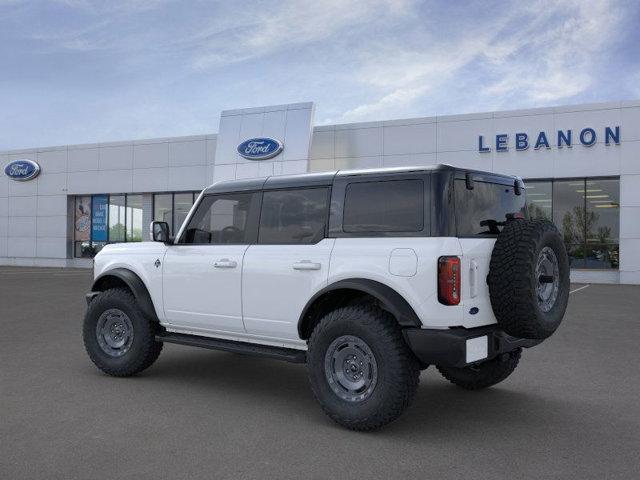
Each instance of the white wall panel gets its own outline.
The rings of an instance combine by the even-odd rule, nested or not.
[[[264,115],[260,134],[255,136],[259,136],[277,139],[282,142],[284,141],[286,133],[287,111],[282,109],[280,110],[265,112]],[[251,138],[246,136],[242,139]]]
[[[16,217],[8,216],[8,237],[23,237],[36,238],[36,217]]]
[[[7,217],[9,213],[9,198],[7,197],[0,197],[0,217]],[[22,197],[25,198],[29,198],[27,197]]]
[[[99,171],[83,171],[81,172],[70,172],[67,176],[67,193],[70,195],[93,193],[105,193],[104,190],[105,186],[101,182]]]
[[[42,151],[38,152],[35,160],[39,163],[43,173],[58,173],[67,171],[67,147],[63,147],[58,149]]]
[[[424,153],[422,154],[390,155],[385,155],[382,159],[383,167],[400,167],[423,166],[438,164],[436,153]]]
[[[36,216],[37,204],[37,199],[36,195],[31,197],[8,197],[8,209],[6,215],[9,216]],[[2,213],[0,210],[0,216]]]
[[[132,192],[132,170],[106,170],[102,171],[99,171],[98,176],[100,185],[100,189],[91,191],[94,193],[123,193]]]
[[[133,168],[135,169],[161,167],[167,167],[169,164],[169,142],[162,142],[160,143],[136,144],[133,148]]]
[[[167,191],[169,182],[168,181],[169,168],[143,168],[141,169],[134,169],[132,175],[132,190],[135,192],[140,192]]]
[[[245,178],[254,178],[259,176],[259,162],[254,162],[248,163],[238,163],[236,171],[236,178],[240,179]]]
[[[383,151],[383,136],[381,127],[373,128],[361,128],[337,130],[335,133],[335,154],[336,158],[370,157],[382,155]]]
[[[620,171],[620,151],[619,146],[615,145],[606,146],[599,143],[593,146],[589,147],[578,145],[571,148],[566,148],[555,150],[554,160],[553,177],[559,177],[594,176],[601,176],[618,175]]]
[[[50,195],[65,194],[67,191],[67,172],[61,173],[44,173],[38,176],[36,180],[38,195]]]
[[[8,236],[8,217],[4,216],[0,216],[0,238],[3,238]]]
[[[287,161],[292,160],[303,160],[308,161],[311,140],[313,111],[313,106],[308,107],[310,108],[290,110],[286,110],[286,122],[284,138],[285,147],[278,159]]]
[[[37,237],[59,237],[66,238],[67,232],[66,215],[62,215],[58,216],[53,216],[37,217]]]
[[[175,167],[169,167],[168,190],[172,191],[191,190],[198,190],[204,188],[207,170],[206,164],[201,166]]]
[[[8,196],[33,196],[37,195],[37,181],[15,181],[8,179]],[[4,169],[2,173],[4,176]]]
[[[429,123],[427,124],[421,124],[397,126],[387,126],[383,127],[383,142],[385,155],[426,153],[436,152],[436,146],[437,128],[435,123]]]
[[[640,239],[640,207],[634,206],[620,206],[620,239],[625,238]]]
[[[7,257],[8,253],[7,252],[7,248],[8,240],[6,237],[0,236],[0,263],[1,265],[3,261],[3,257]]]
[[[169,142],[169,166],[181,166],[206,165],[206,140],[200,140],[185,142]]]
[[[338,170],[365,169],[366,168],[380,168],[382,165],[382,156],[371,156],[367,157],[338,158],[335,159],[335,169]]]
[[[43,237],[41,238],[37,238],[36,245],[36,256],[42,258],[66,258],[66,238],[51,238]]]
[[[236,164],[241,159],[236,149],[240,142],[240,130],[242,122],[242,115],[224,115],[224,111],[221,119],[216,147],[215,164]]]
[[[495,130],[493,126],[493,119],[489,118],[490,119],[441,122],[437,123],[437,143],[438,153],[454,151],[478,151],[478,139],[479,135],[484,135],[485,144],[494,147],[492,142],[495,142]]]
[[[638,175],[622,175],[620,179],[620,200],[622,206],[640,206],[640,174]],[[640,217],[636,220],[640,223]]]
[[[120,170],[133,168],[133,144],[123,144],[125,145],[105,146],[100,146],[99,170]]]
[[[621,158],[620,162],[621,174],[640,174],[640,141],[632,141],[628,142],[624,141],[619,145]]]
[[[39,195],[37,198],[37,205],[36,214],[39,216],[62,215],[66,215],[67,211],[67,195]]]
[[[68,153],[68,172],[74,172],[94,170],[99,170],[100,149],[96,147],[92,148],[69,148]]]
[[[335,133],[333,130],[327,131],[316,131],[313,132],[311,144],[310,155],[310,160],[321,159],[334,159],[334,139]]]
[[[622,108],[620,112],[621,134],[621,139],[623,142],[634,141],[640,141],[640,107],[636,106],[637,107]]]
[[[31,258],[36,256],[36,239],[34,235],[23,237],[9,237],[7,240],[7,257],[26,257]]]

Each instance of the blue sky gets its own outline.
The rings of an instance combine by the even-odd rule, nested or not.
[[[209,133],[217,131],[220,111],[225,109],[305,101],[316,101],[316,124],[364,121],[640,98],[640,6],[638,1],[415,1],[411,0],[321,1],[174,1],[170,0],[108,1],[68,0],[30,1],[0,0],[0,149]]]

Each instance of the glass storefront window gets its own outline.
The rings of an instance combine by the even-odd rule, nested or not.
[[[530,218],[535,219],[543,219],[552,220],[552,181],[528,181],[526,184],[526,198],[527,210]]]
[[[580,179],[547,181],[531,180],[526,182],[527,188],[526,192],[528,211],[531,218],[551,218],[562,234],[568,251],[572,268],[589,269],[617,269],[619,264],[619,179],[607,179],[588,178]]]
[[[126,212],[125,195],[111,195],[109,199],[109,242],[125,242],[125,232]]]
[[[197,197],[198,192],[183,192],[179,193],[168,193],[154,194],[153,201],[154,207],[154,221],[164,221],[168,223],[172,234],[175,235],[181,227]]]
[[[176,193],[174,196],[174,220],[173,231],[178,232],[183,223],[187,216],[194,202],[194,196],[192,192],[188,193]]]
[[[172,199],[172,194],[154,194],[154,213],[153,217],[154,221],[163,221],[168,223],[171,230],[169,231],[173,232],[172,218],[173,214]]]
[[[142,195],[126,195],[126,241],[131,242],[142,242],[142,226],[143,204]]]

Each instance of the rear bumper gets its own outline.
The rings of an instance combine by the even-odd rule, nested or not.
[[[452,367],[464,367],[470,364],[489,360],[501,354],[510,352],[518,348],[528,348],[540,344],[542,340],[523,339],[510,336],[503,331],[496,325],[469,329],[459,328],[444,330],[409,328],[403,330],[404,337],[411,350],[424,365],[434,365]]]

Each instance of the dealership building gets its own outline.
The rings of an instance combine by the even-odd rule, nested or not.
[[[562,233],[570,255],[573,281],[601,283],[640,283],[640,100],[608,103],[314,126],[314,103],[303,103],[223,111],[217,134],[24,149],[0,152],[0,265],[76,267],[91,266],[91,257],[107,243],[148,241],[148,224],[153,220],[166,220],[175,233],[201,190],[215,181],[297,173],[384,167],[423,166],[442,163],[468,168],[516,175],[524,178],[530,215],[552,219]]]

